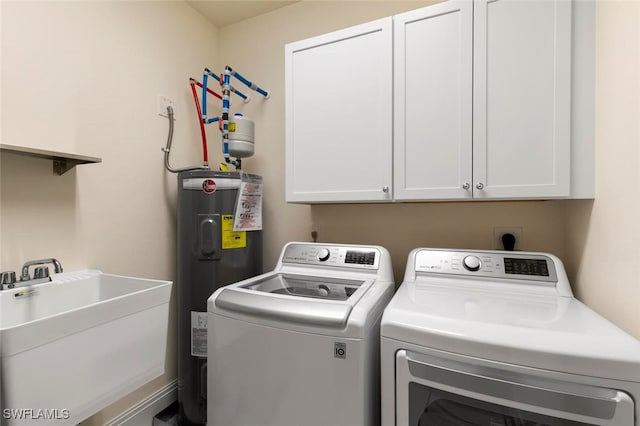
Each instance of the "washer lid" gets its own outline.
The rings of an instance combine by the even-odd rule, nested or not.
[[[330,328],[344,328],[352,311],[354,302],[365,289],[367,281],[302,275],[271,273],[259,278],[250,280],[223,288],[215,298],[214,305],[215,309],[256,317],[285,322]]]
[[[403,283],[385,311],[381,325],[381,335],[385,337],[429,348],[512,364],[595,377],[640,382],[640,342],[611,323],[573,297],[537,296],[533,294],[503,293],[462,288],[441,287],[418,283]]]
[[[349,299],[365,281],[323,277],[319,277],[278,273],[239,287],[255,291],[276,294],[282,294],[297,297],[301,297],[343,301]]]

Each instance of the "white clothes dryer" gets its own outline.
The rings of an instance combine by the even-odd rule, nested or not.
[[[207,424],[215,426],[367,426],[379,424],[380,372],[380,321],[384,308],[392,297],[395,288],[390,256],[387,250],[379,246],[344,245],[294,242],[284,246],[274,271],[218,289],[208,300],[208,385]]]
[[[517,252],[423,249],[413,249],[408,258],[404,281],[385,311],[381,325],[382,422],[384,426],[431,426],[454,425],[499,426],[513,425],[540,426],[573,425],[638,426],[640,415],[640,342],[617,327],[574,298],[563,265],[558,258],[550,254]]]

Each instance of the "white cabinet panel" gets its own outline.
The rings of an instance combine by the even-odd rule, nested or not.
[[[474,70],[473,143],[474,197],[487,198],[538,198],[570,196],[571,54],[571,2],[564,0],[538,1],[499,0],[495,1],[478,0],[474,2]]]
[[[450,1],[444,3],[394,16],[394,197],[399,200],[470,198],[472,193],[468,187],[472,180],[472,27],[473,11],[471,1]]]
[[[286,87],[286,200],[292,202],[389,201],[392,196],[392,25],[391,17],[358,26],[286,45],[285,49]]]

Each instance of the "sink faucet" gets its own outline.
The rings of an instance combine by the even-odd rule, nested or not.
[[[19,281],[16,281],[16,274],[12,271],[5,271],[0,273],[0,290],[6,290],[29,285],[38,284],[51,281],[51,277],[49,275],[49,269],[45,266],[37,266],[34,271],[34,275],[33,280],[29,274],[29,267],[39,265],[53,264],[55,273],[62,273],[63,269],[61,264],[57,259],[52,258],[48,259],[44,259],[28,261],[23,265]]]
[[[51,258],[49,259],[44,259],[28,261],[23,265],[20,278],[21,281],[26,281],[30,280],[29,267],[35,265],[44,265],[50,263],[54,265],[54,272],[59,273],[64,272],[60,262],[57,259]],[[41,278],[39,277],[33,277],[36,278]]]

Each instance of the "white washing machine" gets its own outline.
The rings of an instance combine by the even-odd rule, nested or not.
[[[417,426],[466,425],[490,426],[517,425],[584,425],[637,426],[640,415],[640,343],[574,298],[561,261],[552,255],[539,253],[416,249],[409,254],[404,281],[383,315],[381,326],[382,425]]]
[[[390,257],[387,250],[378,246],[296,243],[285,245],[274,271],[218,289],[208,300],[208,371],[207,424],[215,426],[367,426],[379,424],[380,381],[379,376],[380,339],[379,328],[381,316],[395,289]]]

